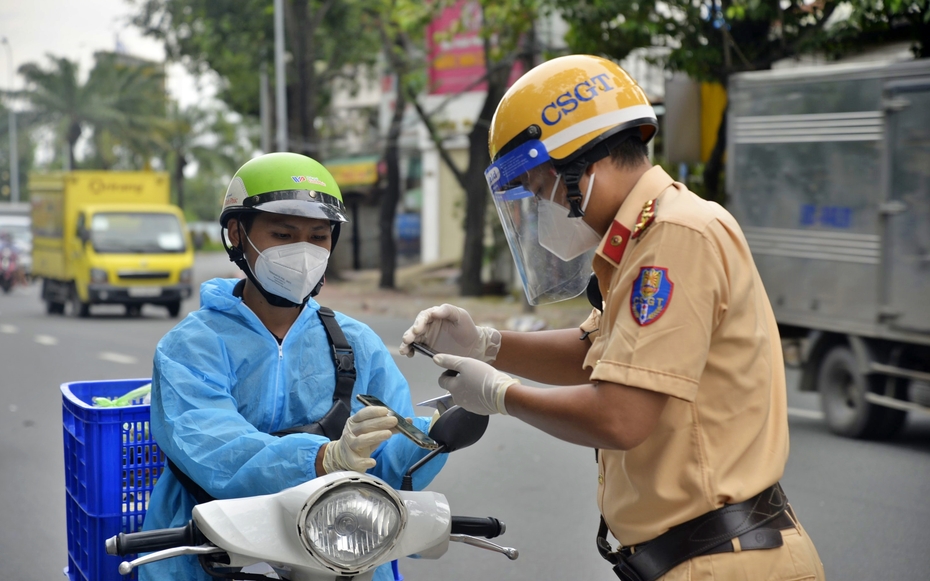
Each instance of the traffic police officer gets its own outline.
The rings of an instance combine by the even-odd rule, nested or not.
[[[403,337],[401,353],[411,356],[410,342],[419,341],[439,352],[433,362],[449,370],[439,380],[459,405],[479,414],[510,414],[560,439],[598,449],[598,503],[602,517],[597,548],[621,579],[635,581],[694,579],[743,580],[824,579],[823,568],[816,550],[779,487],[789,449],[784,366],[776,322],[744,236],[734,218],[719,205],[702,200],[648,160],[647,144],[657,129],[656,117],[643,91],[627,73],[607,59],[572,54],[546,62],[529,71],[508,90],[495,113],[488,141],[492,162],[486,176],[530,304],[540,304],[577,296],[587,290],[595,309],[579,329],[519,333],[476,326],[466,311],[448,304],[423,310]],[[526,385],[506,373],[560,387],[545,389]],[[608,530],[620,543],[615,551],[607,539]]]

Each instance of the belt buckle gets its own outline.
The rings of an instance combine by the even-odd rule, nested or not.
[[[643,581],[639,574],[627,563],[625,558],[619,555],[619,558],[613,569],[616,574],[621,581]]]

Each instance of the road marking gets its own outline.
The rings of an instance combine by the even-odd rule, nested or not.
[[[138,361],[136,357],[113,352],[101,352],[98,356],[99,359],[112,362],[124,364],[134,364]]]
[[[0,333],[9,334],[13,334],[18,333],[19,329],[15,325],[3,324],[0,327]]]
[[[35,335],[34,341],[39,344],[45,345],[49,345],[49,346],[58,344],[58,339],[52,336],[46,335]]]
[[[802,418],[820,420],[824,419],[824,414],[822,411],[801,409],[799,408],[788,408],[787,412],[789,416],[801,417]]]

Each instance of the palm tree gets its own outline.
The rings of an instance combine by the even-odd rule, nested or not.
[[[182,109],[175,101],[169,105],[167,118],[161,130],[164,153],[169,157],[168,162],[172,169],[172,177],[179,207],[184,208],[185,201],[184,176],[185,168],[191,163],[196,163],[199,172],[220,176],[233,173],[240,163],[249,157],[247,149],[240,141],[239,129],[248,124],[234,123],[228,119],[224,111],[216,109],[210,110],[192,106]]]
[[[74,146],[87,129],[93,131],[93,145],[98,159],[96,164],[106,168],[112,165],[120,153],[142,159],[141,163],[145,165],[148,156],[155,152],[159,144],[156,130],[163,121],[165,97],[164,74],[156,65],[143,66],[119,61],[119,55],[101,53],[86,82],[81,84],[78,77],[78,64],[70,60],[49,55],[50,65],[46,70],[34,63],[28,63],[19,67],[19,72],[26,80],[27,88],[20,93],[30,104],[41,123],[53,126],[68,144],[69,167],[76,167]]]
[[[47,123],[53,123],[69,144],[70,167],[74,167],[74,158],[73,149],[82,132],[81,125],[85,117],[84,111],[87,107],[84,101],[82,91],[77,78],[77,64],[70,60],[49,55],[52,65],[49,70],[43,70],[33,63],[28,63],[21,66],[18,72],[26,78],[27,88],[23,91],[23,95],[38,113],[39,118]]]
[[[112,53],[98,53],[95,66],[92,70],[85,86],[95,104],[94,112],[95,118],[89,121],[93,131],[93,145],[103,168],[108,170],[120,158],[125,159],[125,164],[134,167],[147,167],[150,159],[162,151],[165,145],[163,134],[167,122],[166,115],[167,98],[165,88],[165,75],[161,66],[144,61],[127,62],[125,57]]]

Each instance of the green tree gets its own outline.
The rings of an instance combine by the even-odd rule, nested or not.
[[[380,271],[379,288],[395,288],[395,277],[397,254],[396,244],[394,238],[394,224],[396,216],[396,210],[401,194],[400,157],[399,141],[402,128],[402,123],[407,106],[407,95],[403,86],[406,70],[405,47],[402,37],[397,30],[392,30],[383,18],[379,22],[384,50],[388,57],[389,67],[393,72],[395,91],[394,109],[385,141],[384,151],[387,179],[386,190],[381,194],[379,213]]]
[[[821,48],[830,56],[839,56],[859,50],[863,46],[867,46],[896,41],[909,41],[915,57],[922,58],[930,56],[930,0],[850,0],[847,5],[848,17],[840,20],[832,27],[822,40]]]
[[[925,56],[930,45],[930,14],[927,0],[851,0],[847,2],[832,0],[717,0],[694,2],[689,0],[590,0],[581,3],[570,0],[555,0],[571,27],[567,40],[572,51],[603,55],[616,60],[624,59],[632,50],[643,47],[660,46],[670,49],[664,63],[672,70],[684,72],[696,80],[716,82],[726,87],[729,75],[736,72],[769,69],[775,61],[801,54],[819,52],[835,58],[862,49],[865,44],[907,39],[912,41],[915,55]],[[725,112],[719,127],[716,143],[704,172],[704,181],[709,197],[716,197],[726,144]],[[840,18],[843,10],[849,15]]]
[[[169,59],[184,62],[193,73],[199,74],[211,69],[223,79],[219,97],[238,113],[255,117],[259,112],[259,71],[262,65],[271,65],[273,61],[274,32],[272,0],[138,0],[139,9],[133,21],[146,34],[162,41]],[[287,85],[290,149],[315,157],[320,156],[318,119],[327,111],[332,95],[333,82],[338,79],[352,83],[357,81],[361,70],[374,64],[380,47],[377,32],[364,17],[366,2],[362,0],[285,0],[286,46],[291,58],[287,66]]]
[[[120,156],[134,167],[145,166],[157,149],[157,128],[163,119],[165,102],[164,73],[161,67],[121,62],[120,55],[100,54],[85,83],[80,83],[78,65],[70,60],[49,55],[50,67],[44,68],[34,63],[23,64],[18,71],[26,80],[26,88],[18,93],[28,102],[39,124],[53,127],[57,135],[67,144],[69,167],[77,167],[74,149],[78,140],[89,129],[93,134],[92,143],[94,151],[91,160],[93,166],[105,169],[112,167]]]
[[[153,157],[157,156],[163,147],[162,133],[164,128],[167,100],[164,69],[161,64],[132,58],[121,54],[100,52],[95,55],[96,63],[86,84],[98,105],[99,118],[93,120],[91,125],[92,133],[91,141],[96,159],[95,167],[130,169],[148,167]]]
[[[717,0],[694,2],[687,0],[593,0],[583,3],[556,0],[563,15],[571,26],[567,39],[571,51],[602,55],[620,61],[636,48],[659,46],[668,49],[665,65],[671,70],[683,72],[695,80],[721,83],[725,88],[730,74],[741,71],[769,69],[774,61],[812,50],[822,37],[825,25],[837,6],[836,2],[793,0],[768,1],[756,0]],[[716,198],[725,149],[725,112],[719,127],[716,143],[704,172],[704,181],[709,198]]]
[[[533,67],[536,58],[534,24],[546,4],[541,0],[475,0],[481,12],[480,36],[484,46],[484,74],[472,84],[486,83],[486,95],[478,116],[468,135],[468,163],[464,171],[457,166],[443,143],[443,135],[435,121],[438,111],[427,112],[416,98],[424,88],[428,64],[413,46],[425,42],[426,25],[455,1],[451,0],[423,3],[412,0],[398,0],[391,4],[390,19],[386,24],[394,47],[391,65],[394,71],[400,73],[401,86],[427,128],[443,160],[465,192],[465,236],[460,281],[460,293],[464,296],[483,295],[484,287],[481,276],[482,265],[485,257],[484,239],[487,220],[488,194],[484,171],[490,163],[488,148],[488,135],[491,119],[508,86],[508,82],[515,63],[520,60],[526,70]],[[459,31],[453,26],[450,35]]]
[[[187,209],[186,183],[185,170],[192,163],[196,164],[198,173],[218,181],[233,174],[254,148],[255,126],[246,122],[237,122],[229,117],[240,117],[231,114],[220,108],[204,108],[192,106],[183,109],[176,103],[172,102],[169,107],[167,119],[162,129],[163,148],[172,177],[172,185],[177,205],[183,209]],[[205,219],[211,219],[218,216],[219,205],[214,203],[215,207]],[[226,184],[216,183],[217,188],[222,188]],[[212,203],[220,196],[213,196]]]

